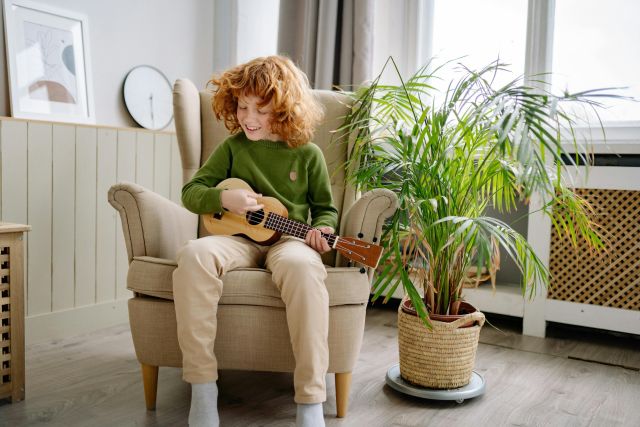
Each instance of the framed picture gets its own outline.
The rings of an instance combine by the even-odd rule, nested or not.
[[[12,117],[80,123],[95,123],[87,17],[82,14],[68,11],[26,0],[4,0],[4,14],[5,34]]]

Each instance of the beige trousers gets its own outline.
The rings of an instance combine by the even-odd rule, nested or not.
[[[286,308],[286,314],[293,352],[296,362],[294,374],[295,402],[300,403],[318,403],[326,400],[325,376],[328,368],[328,332],[329,298],[324,281],[327,275],[319,253],[297,238],[285,237],[270,247],[261,246],[240,237],[220,236],[210,236],[188,242],[179,252],[177,258],[178,266],[173,275],[173,286],[179,343],[183,354],[183,380],[192,383],[214,382],[218,378],[216,358],[214,352],[217,322],[217,308],[223,289],[222,275],[235,268],[264,266],[272,272],[272,279],[279,290]]]

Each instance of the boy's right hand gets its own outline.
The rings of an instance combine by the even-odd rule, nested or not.
[[[231,189],[222,191],[220,197],[222,207],[231,212],[239,215],[243,215],[249,211],[256,211],[262,209],[264,205],[258,203],[257,199],[263,196],[261,195],[245,189]]]

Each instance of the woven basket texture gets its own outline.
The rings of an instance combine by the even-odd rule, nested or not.
[[[474,365],[481,327],[484,322],[484,315],[478,311],[464,317],[470,320],[476,320],[476,326],[462,328],[457,326],[452,327],[450,323],[431,320],[433,328],[428,330],[419,317],[403,312],[401,307],[398,311],[398,333],[401,377],[412,384],[433,389],[449,389],[463,387],[469,383]]]

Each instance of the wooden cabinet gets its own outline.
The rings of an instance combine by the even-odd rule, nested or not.
[[[24,323],[24,292],[25,288],[24,277],[24,253],[23,236],[25,232],[30,230],[30,226],[0,222],[0,399],[10,398],[12,402],[23,400],[25,396],[25,362]]]

